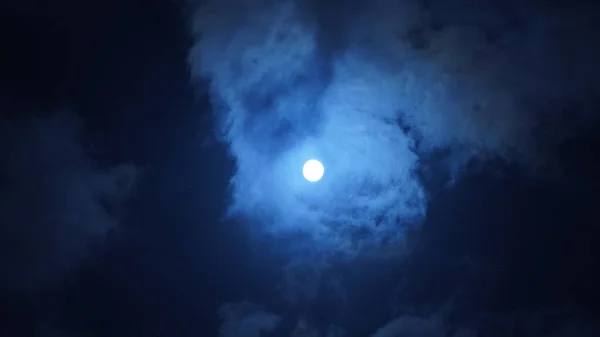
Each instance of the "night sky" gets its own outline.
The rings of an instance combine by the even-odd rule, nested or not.
[[[600,112],[600,9],[591,1],[567,2],[553,1],[329,0],[75,1],[8,0],[0,6],[0,337],[164,336],[275,337],[585,337],[600,336]],[[302,177],[302,164],[318,158],[326,168],[322,179],[311,183]]]

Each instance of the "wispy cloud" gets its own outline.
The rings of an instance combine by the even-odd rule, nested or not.
[[[80,141],[82,126],[81,121],[73,115],[64,112],[37,118],[18,118],[0,123],[0,154],[2,162],[0,174],[1,184],[0,191],[0,252],[0,267],[2,271],[2,285],[13,291],[30,291],[57,281],[64,272],[71,270],[103,244],[108,233],[117,227],[120,206],[132,186],[135,170],[130,166],[123,166],[102,168],[89,157]]]

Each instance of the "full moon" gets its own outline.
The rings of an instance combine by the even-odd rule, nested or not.
[[[324,167],[320,161],[313,159],[306,161],[303,167],[302,171],[304,178],[310,182],[314,182],[318,181],[323,177],[324,173]]]

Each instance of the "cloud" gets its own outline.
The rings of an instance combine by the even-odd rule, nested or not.
[[[228,0],[205,2],[192,17],[196,42],[189,55],[192,77],[209,81],[220,134],[236,161],[236,171],[232,181],[233,200],[230,214],[245,216],[252,230],[283,236],[299,232],[306,234],[310,240],[293,241],[307,249],[338,252],[350,256],[372,252],[388,254],[386,247],[397,247],[405,238],[406,231],[423,219],[427,206],[427,194],[416,172],[422,168],[422,156],[441,149],[449,151],[448,169],[458,170],[471,158],[499,157],[533,167],[543,163],[554,147],[586,121],[586,106],[598,90],[599,67],[595,62],[600,49],[572,38],[594,23],[591,17],[571,15],[551,8],[530,8],[524,5],[504,4],[502,8],[475,6],[469,2],[428,2],[427,7],[418,1],[358,1],[349,6],[345,2]],[[319,158],[325,165],[325,177],[316,184],[307,183],[301,176],[302,163],[311,158]],[[572,110],[578,111],[578,118],[567,118]]]
[[[282,295],[285,300],[291,303],[297,303],[310,302],[318,295],[322,281],[322,272],[325,266],[317,264],[306,264],[301,261],[287,264],[283,270]]]
[[[476,328],[456,326],[445,321],[441,317],[435,316],[428,317],[404,316],[396,318],[377,330],[371,337],[402,337],[406,336],[417,337],[443,337],[447,336],[460,337],[519,335],[537,337],[588,336],[596,336],[599,328],[589,322],[573,316],[555,315],[545,316],[542,310],[525,315],[492,315],[495,324],[490,325],[489,318],[487,324],[478,323]]]
[[[314,324],[311,324],[308,320],[304,318],[300,318],[296,324],[294,328],[289,335],[291,337],[346,337],[347,335],[346,331],[340,327],[336,325],[330,325],[325,328],[320,328]]]
[[[59,113],[44,117],[34,118],[20,118],[0,122],[0,153],[2,160],[0,172],[1,187],[0,200],[0,251],[0,265],[3,277],[2,286],[13,291],[25,291],[34,290],[59,280],[62,274],[75,267],[105,241],[107,234],[117,226],[120,206],[132,185],[134,170],[129,166],[103,168],[97,165],[86,153],[80,141],[82,128],[81,121],[71,114]]]
[[[598,336],[599,326],[572,312],[565,310],[555,310],[539,309],[521,312],[505,313],[482,313],[468,318],[468,322],[454,319],[450,320],[442,315],[434,314],[430,316],[406,315],[399,316],[386,323],[374,331],[370,336],[377,337],[466,337],[484,336],[488,337],[520,335],[535,337]],[[345,326],[329,325],[326,321],[318,324],[309,320],[304,317],[288,316],[285,322],[282,317],[265,311],[258,305],[250,302],[227,303],[220,307],[219,311],[222,321],[219,337],[245,337],[276,336],[305,337],[332,337],[353,336],[358,335],[350,330],[344,330]]]
[[[222,305],[219,311],[219,313],[223,322],[220,328],[219,337],[260,337],[263,332],[270,332],[274,330],[280,322],[280,318],[273,314],[262,311],[259,307],[252,303],[248,302],[242,302],[238,303],[231,303]]]
[[[408,336],[431,337],[440,337],[445,336],[445,327],[443,322],[438,318],[423,318],[411,316],[403,316],[390,322],[375,332],[371,337],[395,337]]]

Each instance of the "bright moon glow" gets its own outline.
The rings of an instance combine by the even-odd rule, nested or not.
[[[323,177],[324,173],[324,167],[320,161],[314,159],[310,159],[312,160],[309,160],[304,164],[302,172],[305,179],[311,182],[315,182],[319,180]]]

